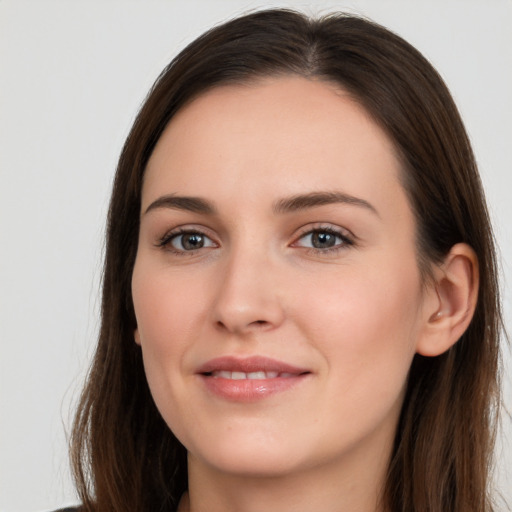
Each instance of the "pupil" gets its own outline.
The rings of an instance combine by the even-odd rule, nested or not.
[[[184,249],[191,250],[203,247],[204,243],[204,240],[202,235],[196,234],[188,234],[183,236],[182,240],[182,244]]]
[[[327,248],[335,246],[335,236],[329,233],[325,232],[316,232],[318,233],[313,233],[312,238],[312,243],[315,248]]]

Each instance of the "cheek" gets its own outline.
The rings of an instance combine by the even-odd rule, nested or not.
[[[190,413],[179,397],[186,394],[186,384],[180,378],[185,356],[190,343],[191,336],[197,337],[198,316],[201,308],[197,292],[192,286],[180,285],[180,278],[169,274],[169,271],[139,262],[135,266],[132,281],[132,293],[137,323],[137,330],[142,352],[144,368],[150,390],[156,405],[162,416],[169,426],[176,434],[183,435],[182,423],[187,424],[187,419]],[[182,419],[176,424],[176,418]]]
[[[154,353],[159,356],[174,356],[184,348],[186,340],[192,336],[198,325],[198,319],[206,309],[196,288],[188,282],[182,283],[183,279],[164,268],[154,268],[141,262],[135,265],[132,281],[132,293],[139,336],[143,350],[146,354]]]
[[[331,279],[310,288],[314,291],[305,295],[298,317],[302,324],[325,357],[326,363],[341,389],[350,389],[362,398],[366,393],[394,395],[403,388],[414,353],[418,336],[421,304],[421,288],[416,264],[385,264],[381,261],[379,265],[367,265],[356,270],[352,267],[342,271],[336,279]]]
[[[148,384],[157,407],[168,424],[171,418],[177,415],[175,394],[180,392],[181,385],[178,378],[186,349],[187,332],[191,332],[196,324],[197,298],[195,302],[189,300],[187,287],[176,288],[176,279],[170,280],[167,272],[136,262],[132,280],[132,293],[137,324],[137,331],[141,347],[144,367]]]

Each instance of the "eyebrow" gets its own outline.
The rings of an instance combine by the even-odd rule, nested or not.
[[[330,191],[326,192],[313,192],[305,194],[301,194],[278,200],[273,205],[273,211],[277,214],[284,214],[321,206],[333,204],[347,204],[365,208],[379,217],[379,214],[375,207],[365,200],[342,192]],[[148,206],[144,213],[160,208],[167,208],[193,212],[208,215],[215,215],[217,211],[213,203],[202,198],[189,196],[178,196],[171,194],[160,197]]]
[[[365,200],[342,192],[332,191],[326,192],[314,192],[306,194],[301,194],[279,200],[274,203],[273,210],[277,213],[286,213],[298,211],[310,208],[339,203],[352,205],[364,208],[370,211],[379,217],[379,213],[372,204]]]
[[[212,215],[216,213],[216,210],[212,203],[204,199],[196,197],[181,196],[171,195],[166,195],[159,198],[150,204],[144,213],[147,214],[149,211],[160,208],[167,208],[188,211],[196,213]]]

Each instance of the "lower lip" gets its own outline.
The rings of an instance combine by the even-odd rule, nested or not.
[[[276,394],[289,390],[303,381],[310,374],[304,374],[288,377],[279,377],[268,379],[244,379],[236,380],[209,376],[201,374],[200,378],[208,390],[215,395],[228,400],[240,402],[255,402]]]

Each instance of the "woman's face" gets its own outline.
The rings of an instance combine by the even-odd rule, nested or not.
[[[149,386],[162,417],[189,452],[190,465],[230,474],[277,475],[322,468],[359,467],[354,474],[388,459],[403,398],[407,375],[424,323],[422,287],[415,250],[415,221],[399,179],[400,165],[387,136],[349,96],[328,83],[287,76],[243,86],[224,86],[207,92],[180,111],[165,130],[150,159],[143,184],[140,236],[132,283],[137,325],[134,338],[141,346]]]

